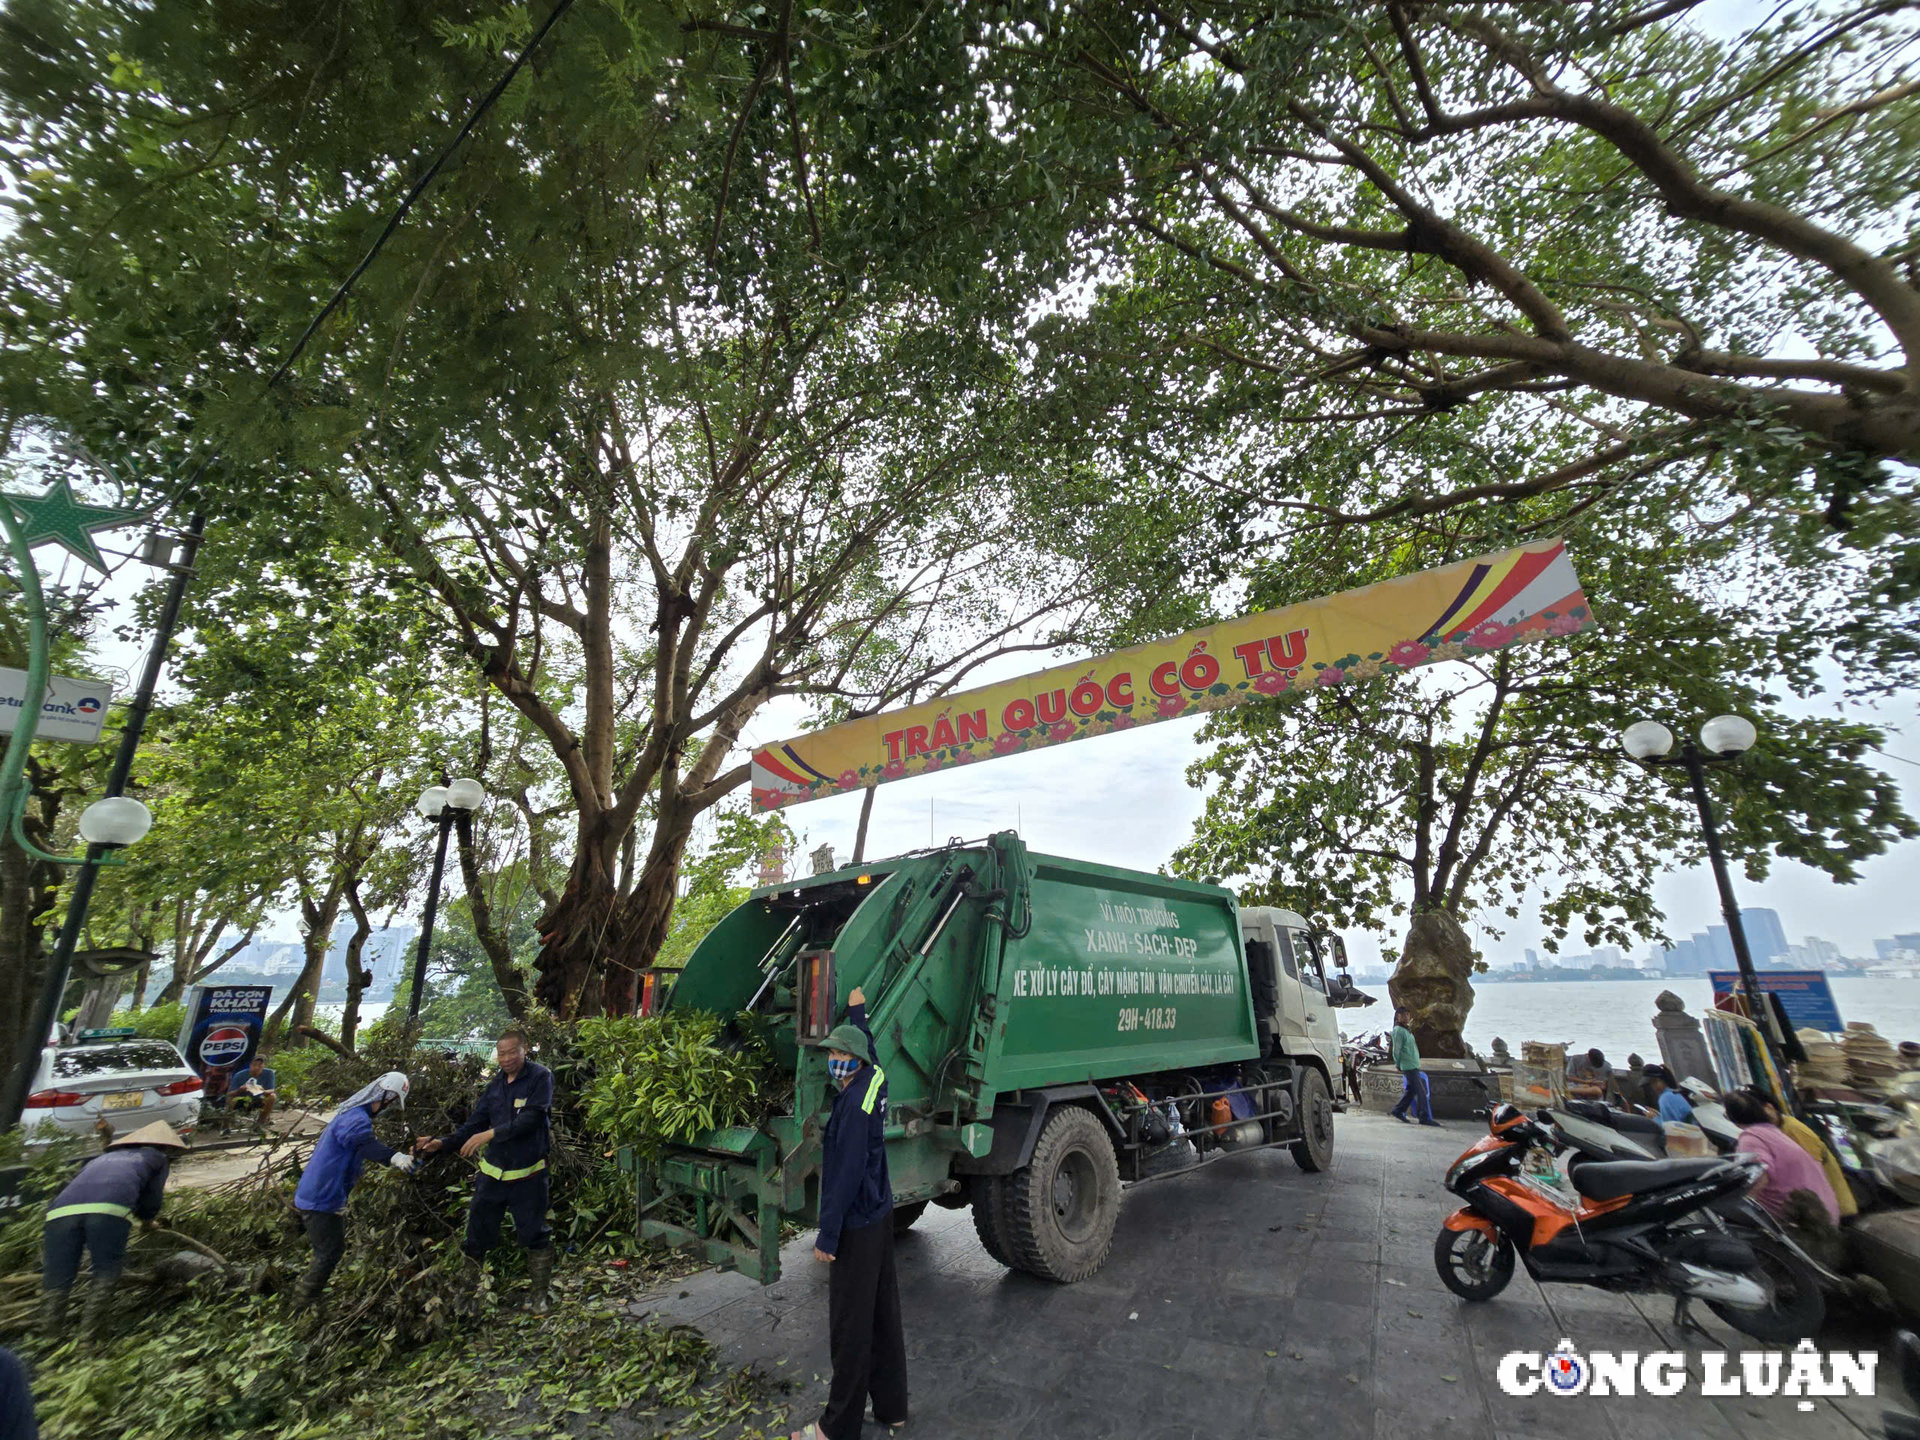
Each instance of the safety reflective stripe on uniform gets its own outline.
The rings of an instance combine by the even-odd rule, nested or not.
[[[862,1101],[862,1109],[864,1113],[872,1113],[876,1101],[885,1078],[883,1070],[876,1066],[868,1087]]]
[[[74,1215],[101,1214],[131,1220],[133,1213],[131,1207],[115,1204],[102,1202],[64,1206],[47,1212],[44,1219],[48,1221]]]
[[[546,1167],[544,1159],[528,1167],[509,1170],[503,1170],[484,1159],[479,1162],[479,1169],[486,1176],[501,1181],[512,1181],[522,1179],[540,1172]]]

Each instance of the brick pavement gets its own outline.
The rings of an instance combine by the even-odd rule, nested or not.
[[[1304,1175],[1283,1150],[1226,1158],[1194,1175],[1147,1184],[1126,1193],[1111,1261],[1093,1280],[1064,1288],[1005,1271],[979,1248],[968,1212],[931,1209],[897,1250],[908,1342],[913,1417],[901,1440],[1019,1436],[1019,1440],[1197,1440],[1201,1437],[1310,1437],[1314,1440],[1623,1440],[1651,1433],[1704,1440],[1851,1440],[1880,1435],[1881,1400],[1818,1400],[1807,1414],[1791,1399],[1508,1397],[1497,1388],[1493,1370],[1508,1349],[1550,1350],[1564,1336],[1581,1349],[1685,1349],[1670,1332],[1671,1304],[1558,1285],[1544,1291],[1520,1272],[1501,1298],[1467,1306],[1441,1287],[1431,1260],[1432,1241],[1451,1200],[1438,1183],[1446,1166],[1479,1132],[1475,1121],[1430,1131],[1353,1111],[1339,1118],[1337,1164],[1328,1175]],[[791,1382],[790,1412],[762,1417],[770,1431],[816,1417],[827,1379],[825,1267],[811,1259],[811,1233],[786,1248],[781,1282],[764,1288],[737,1275],[704,1274],[663,1288],[634,1311],[698,1325],[725,1359]],[[1703,1324],[1725,1349],[1756,1348],[1702,1312]],[[1856,1348],[1874,1343],[1872,1332],[1829,1339]]]

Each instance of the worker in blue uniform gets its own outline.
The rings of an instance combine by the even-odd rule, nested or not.
[[[46,1336],[57,1337],[65,1326],[70,1291],[76,1279],[83,1250],[91,1261],[92,1279],[81,1319],[82,1339],[98,1338],[121,1275],[134,1219],[148,1226],[159,1216],[173,1153],[188,1148],[165,1121],[157,1121],[114,1140],[102,1154],[87,1163],[56,1196],[44,1216],[41,1327]]]
[[[893,1428],[906,1422],[908,1411],[906,1356],[894,1257],[893,1206],[884,1139],[887,1110],[885,1073],[878,1065],[865,1013],[864,992],[857,986],[850,995],[847,1021],[834,1028],[824,1040],[830,1076],[838,1088],[823,1137],[816,1260],[830,1264],[829,1301],[830,1349],[833,1371],[827,1404],[820,1420],[795,1433],[794,1440],[858,1440],[869,1396],[876,1422]]]
[[[449,1137],[419,1140],[415,1149],[428,1155],[454,1144],[463,1158],[478,1158],[479,1172],[469,1210],[461,1283],[463,1298],[469,1306],[476,1302],[487,1254],[499,1240],[502,1218],[511,1212],[516,1240],[528,1253],[530,1284],[527,1308],[537,1315],[547,1313],[554,1258],[547,1218],[549,1191],[546,1163],[554,1088],[551,1070],[530,1060],[525,1035],[510,1029],[496,1043],[497,1072],[481,1093],[467,1121]]]
[[[305,1312],[315,1313],[331,1275],[344,1255],[347,1201],[367,1162],[390,1165],[404,1173],[410,1173],[417,1161],[382,1143],[373,1132],[373,1118],[390,1105],[402,1109],[411,1084],[404,1072],[387,1072],[351,1096],[335,1110],[304,1169],[294,1197],[294,1206],[312,1247],[309,1267],[295,1295]]]

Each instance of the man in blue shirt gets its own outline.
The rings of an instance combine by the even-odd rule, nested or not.
[[[848,1020],[832,1030],[824,1041],[831,1078],[838,1088],[823,1137],[816,1260],[830,1264],[829,1321],[833,1375],[822,1419],[795,1434],[808,1440],[858,1440],[869,1395],[877,1423],[896,1427],[907,1420],[908,1402],[905,1347],[894,1260],[893,1207],[884,1138],[887,1109],[885,1073],[877,1065],[865,1014],[863,991],[856,986],[849,998]]]
[[[1649,1065],[1643,1072],[1655,1101],[1660,1119],[1666,1123],[1693,1123],[1694,1115],[1689,1101],[1670,1070],[1663,1065]]]
[[[257,1052],[250,1060],[247,1072],[230,1079],[227,1091],[220,1101],[221,1105],[235,1113],[257,1109],[263,1125],[270,1121],[276,1102],[276,1079],[274,1070],[266,1065],[264,1057]]]
[[[344,1255],[347,1201],[368,1159],[409,1173],[416,1163],[412,1156],[398,1154],[374,1135],[373,1118],[389,1105],[403,1108],[410,1085],[407,1075],[398,1071],[384,1074],[354,1094],[336,1110],[307,1161],[295,1192],[294,1205],[312,1248],[309,1268],[295,1294],[302,1311],[316,1312],[330,1276]]]
[[[479,1174],[471,1201],[463,1250],[462,1289],[469,1306],[477,1300],[486,1255],[498,1241],[504,1215],[512,1213],[516,1240],[528,1253],[530,1288],[527,1308],[534,1314],[547,1313],[554,1258],[547,1219],[549,1126],[554,1089],[551,1070],[529,1060],[526,1037],[511,1029],[496,1042],[497,1072],[481,1093],[467,1121],[449,1137],[417,1140],[416,1150],[427,1155],[456,1144],[463,1159],[478,1157]]]

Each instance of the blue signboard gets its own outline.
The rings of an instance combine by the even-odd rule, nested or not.
[[[1838,1033],[1844,1029],[1825,971],[1763,971],[1756,973],[1761,992],[1778,995],[1789,1024],[1794,1030],[1806,1029]],[[1726,1003],[1742,996],[1741,978],[1737,972],[1709,972],[1716,1009],[1744,1009],[1744,1004]]]

